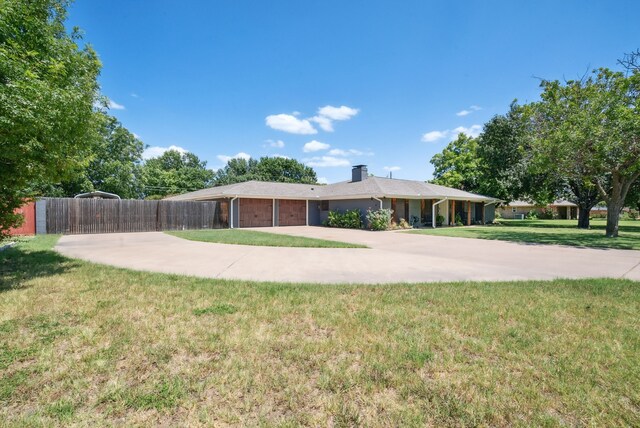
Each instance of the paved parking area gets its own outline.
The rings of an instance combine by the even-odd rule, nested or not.
[[[190,241],[159,232],[62,236],[55,249],[65,255],[90,261],[139,270],[192,275],[201,277],[285,282],[354,283],[387,283],[410,282],[505,280],[605,277],[625,278],[640,280],[640,251],[591,249],[409,234],[397,232],[375,232],[314,227],[284,227],[261,229],[261,231],[343,241],[369,245],[368,249],[352,248],[333,249],[323,248],[294,248],[229,245]]]

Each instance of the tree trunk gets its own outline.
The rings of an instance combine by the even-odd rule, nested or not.
[[[578,228],[583,229],[589,229],[590,225],[590,212],[592,207],[588,207],[578,206],[578,212],[579,210],[578,219]]]
[[[606,237],[613,238],[618,237],[619,219],[620,214],[622,210],[624,200],[612,197],[607,204],[607,216],[606,233]]]

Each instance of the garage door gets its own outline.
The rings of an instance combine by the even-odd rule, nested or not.
[[[306,201],[294,200],[279,200],[278,211],[279,209],[278,222],[279,226],[295,226],[306,225]]]
[[[239,227],[268,227],[273,225],[273,201],[270,199],[244,199],[240,199],[239,217]]]

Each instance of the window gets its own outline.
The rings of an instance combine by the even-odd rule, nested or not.
[[[329,211],[329,201],[325,200],[326,201],[320,201],[320,210],[323,211]]]

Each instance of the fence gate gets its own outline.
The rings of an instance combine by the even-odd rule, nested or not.
[[[173,201],[154,201],[132,200],[54,198],[44,198],[46,205],[46,232],[54,234],[80,234],[157,231],[169,230],[210,229],[228,227],[225,221],[221,221],[219,202]]]

